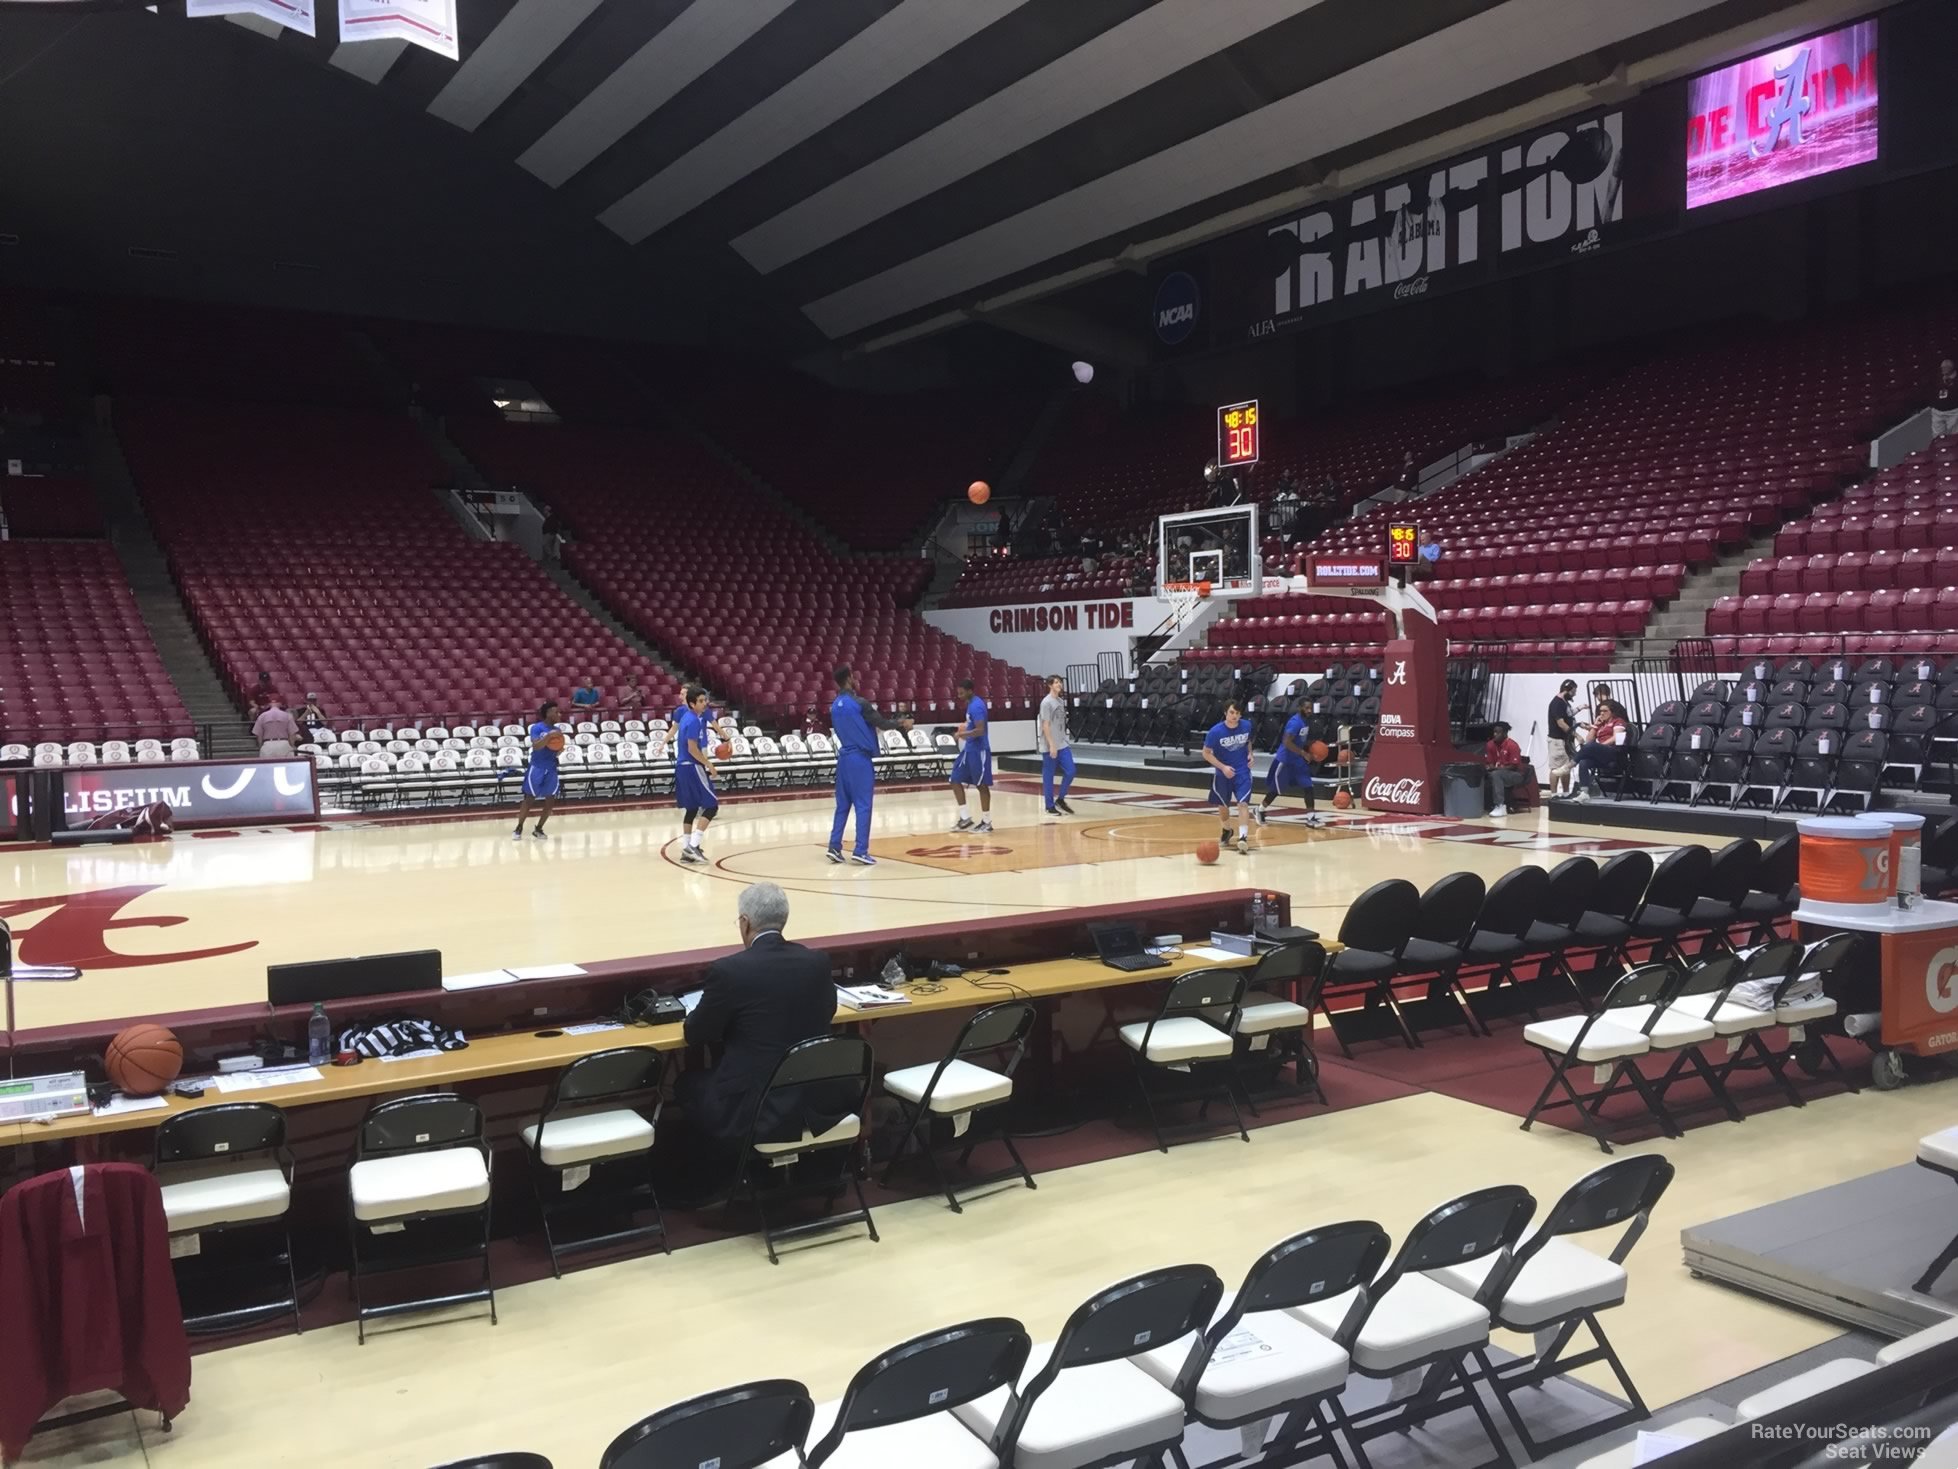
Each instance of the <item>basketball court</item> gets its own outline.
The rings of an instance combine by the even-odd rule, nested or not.
[[[737,895],[752,882],[778,882],[792,897],[791,933],[804,937],[973,920],[1260,885],[1291,894],[1296,922],[1332,933],[1353,897],[1388,876],[1426,884],[1451,871],[1472,870],[1490,880],[1524,862],[1551,865],[1572,854],[1668,848],[1553,824],[1535,811],[1485,823],[1335,811],[1322,799],[1327,826],[1308,828],[1295,798],[1282,802],[1245,857],[1227,849],[1215,865],[1200,865],[1193,850],[1219,829],[1197,793],[1130,785],[1077,783],[1072,820],[1045,817],[1036,781],[1006,777],[995,787],[991,835],[951,834],[952,800],[944,790],[880,792],[871,847],[877,867],[833,866],[823,857],[834,806],[829,796],[730,800],[704,842],[711,864],[698,870],[679,863],[678,814],[668,807],[559,812],[548,841],[511,839],[512,813],[385,817],[300,827],[181,833],[162,843],[81,849],[11,848],[0,854],[7,892],[0,911],[14,926],[22,963],[79,965],[79,983],[21,986],[17,998],[22,1029],[253,1003],[264,999],[267,965],[438,947],[447,973],[633,958],[733,944]]]

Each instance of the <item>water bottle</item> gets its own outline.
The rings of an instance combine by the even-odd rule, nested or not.
[[[322,1002],[316,1002],[308,1024],[308,1062],[315,1066],[327,1064],[331,1061],[331,1024]]]
[[[1254,893],[1251,906],[1251,930],[1254,935],[1261,931],[1264,925],[1266,917],[1266,902],[1264,892],[1261,890]]]

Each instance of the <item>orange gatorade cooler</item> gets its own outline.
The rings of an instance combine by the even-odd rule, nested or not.
[[[1799,821],[1799,884],[1804,906],[1868,911],[1869,906],[1887,904],[1896,895],[1896,864],[1893,859],[1893,829],[1885,823],[1860,818],[1818,817]]]
[[[1899,811],[1885,810],[1865,813],[1862,819],[1886,825],[1891,829],[1891,869],[1895,877],[1896,902],[1902,907],[1915,907],[1921,900],[1922,835],[1925,819],[1921,815]]]

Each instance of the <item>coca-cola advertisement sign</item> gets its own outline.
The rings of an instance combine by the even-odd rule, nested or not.
[[[1363,788],[1363,799],[1369,806],[1421,807],[1427,781],[1411,778],[1402,778],[1390,784],[1377,777],[1369,777]]]

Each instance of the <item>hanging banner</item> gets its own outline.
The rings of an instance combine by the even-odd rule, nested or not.
[[[248,15],[268,20],[309,37],[315,36],[315,0],[186,0],[186,15],[191,18],[236,15]]]
[[[340,0],[340,38],[343,43],[398,38],[416,44],[453,60],[459,59],[455,0]]]

